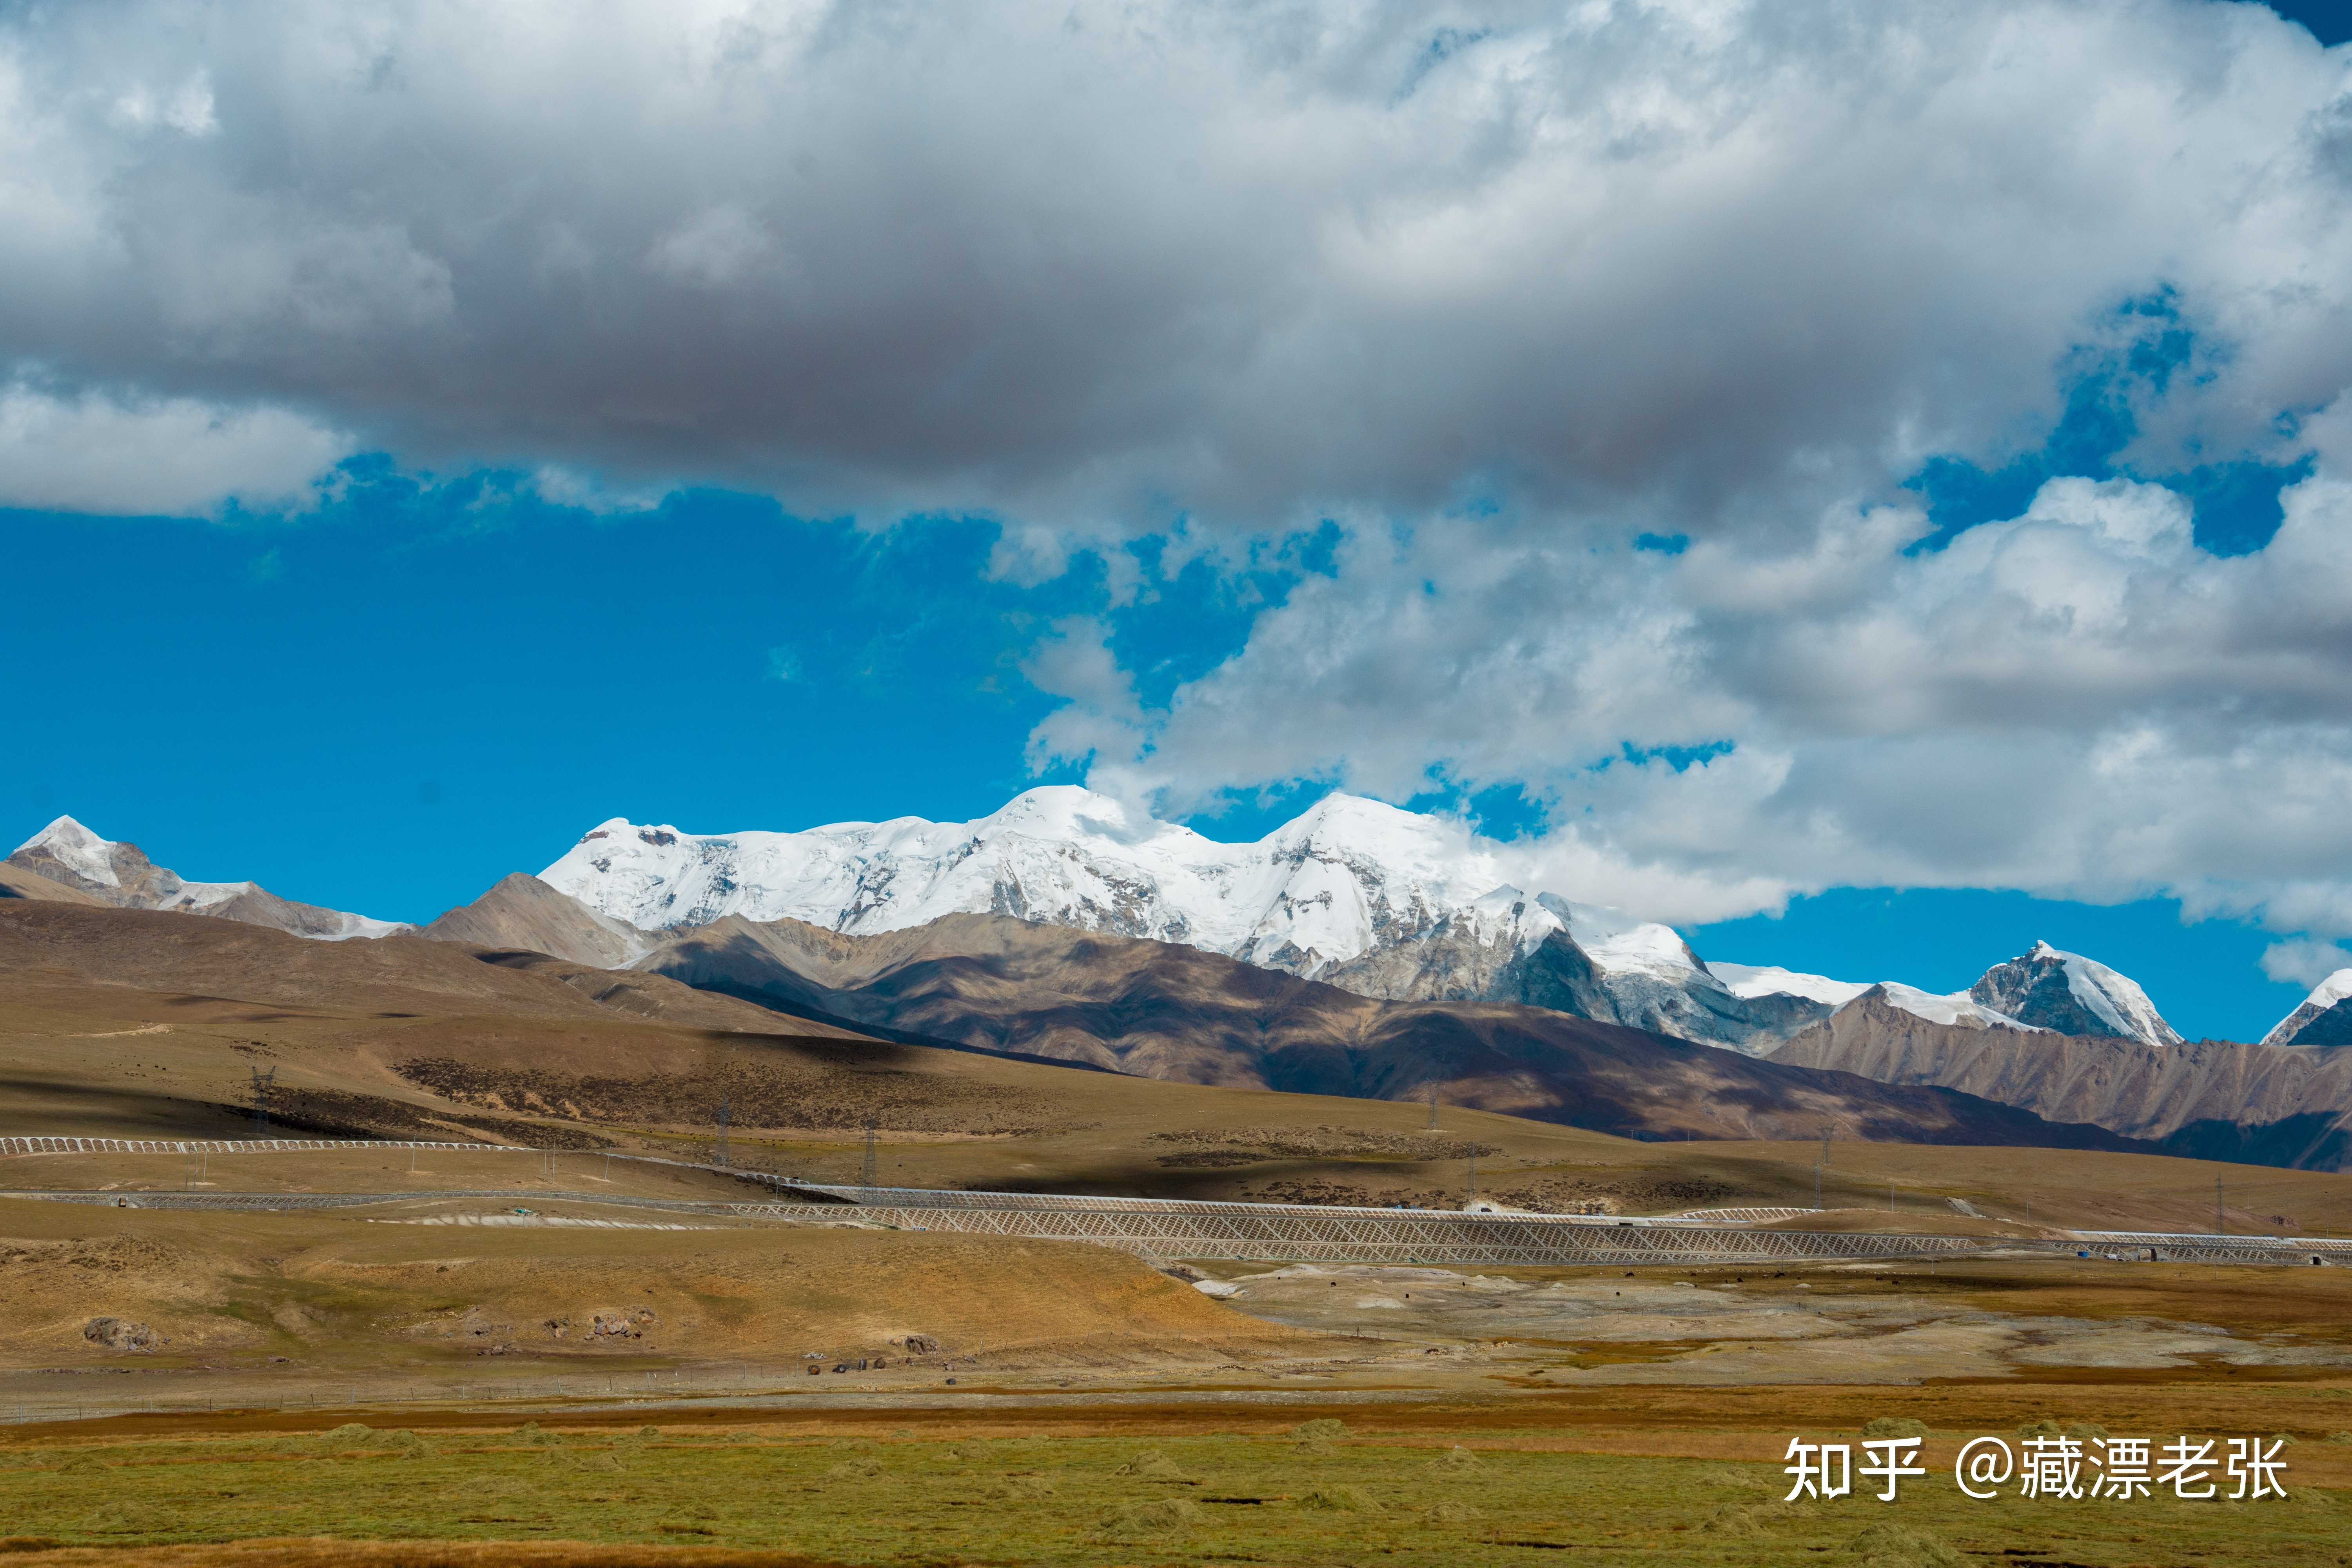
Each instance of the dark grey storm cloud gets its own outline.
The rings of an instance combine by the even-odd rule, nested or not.
[[[0,350],[42,395],[277,409],[416,461],[556,464],[627,483],[725,479],[827,507],[985,506],[1034,521],[1118,526],[1188,510],[1248,524],[1350,502],[1410,511],[1496,489],[1557,508],[1652,497],[1706,514],[1784,490],[1872,483],[1916,451],[2014,439],[2052,406],[2053,363],[2123,300],[2168,286],[2231,357],[2231,383],[2182,417],[2242,439],[2333,387],[2308,329],[2342,334],[2342,234],[2330,153],[2340,67],[2258,8],[2182,4],[1749,5],[733,4],[93,3],[16,11],[1,37]]]

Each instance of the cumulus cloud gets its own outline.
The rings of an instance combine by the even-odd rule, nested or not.
[[[227,407],[194,398],[121,399],[92,392],[61,395],[22,379],[0,386],[0,505],[98,513],[176,514],[206,512],[228,499],[259,509],[299,503],[327,470],[352,449],[350,437],[281,408]]]
[[[2347,62],[2260,6],[2173,0],[1856,6],[1835,0],[1454,0],[1370,6],[1332,0],[998,0],[965,5],[725,0],[476,5],[458,0],[99,0],[0,19],[0,366],[37,366],[46,409],[178,411],[294,472],[349,437],[435,468],[486,461],[585,496],[729,482],[879,521],[935,510],[1003,520],[995,572],[1039,584],[1092,543],[1172,528],[1205,556],[1329,518],[1345,525],[1331,574],[1307,576],[1222,667],[1149,704],[1094,621],[1060,623],[1028,661],[1031,679],[1070,699],[1032,747],[1172,805],[1302,776],[1404,797],[1440,783],[1526,784],[1550,811],[1529,879],[1679,919],[1736,913],[1836,882],[1998,885],[2103,898],[2171,889],[2201,912],[2258,913],[2285,931],[2352,934],[2351,576],[2352,98]],[[2265,548],[2226,559],[2200,548],[2185,502],[2158,486],[2060,477],[2014,517],[1944,540],[1901,482],[1939,453],[1993,465],[2043,440],[2082,363],[2134,360],[2158,300],[2179,343],[2128,388],[2134,473],[2255,458],[2314,465]],[[0,478],[88,507],[163,505],[53,478],[21,442]],[[251,483],[228,462],[181,497]]]
[[[2298,939],[2272,943],[2263,954],[2260,966],[2271,980],[2315,986],[2328,976],[2352,965],[2352,952],[2334,943]]]
[[[191,8],[160,0],[104,0],[0,21],[0,351],[154,394],[299,405],[404,457],[770,487],[809,507],[986,510],[1024,525],[1121,531],[1185,515],[1249,527],[1352,503],[1413,516],[1486,487],[1560,510],[1637,497],[1686,526],[1729,510],[1769,526],[1778,498],[1869,489],[1913,455],[2019,440],[2052,411],[2052,361],[2133,295],[2169,287],[2217,353],[2148,427],[2149,443],[2273,444],[2273,416],[2332,397],[2347,341],[2344,67],[2262,8],[2175,0],[1874,7],[1815,1],[1357,5],[1010,0],[955,7],[757,0],[478,6],[454,0],[277,0]]]
[[[2284,930],[2352,934],[2352,900],[2336,870],[2352,857],[2352,485],[2321,477],[2287,490],[2282,528],[2263,550],[2225,558],[2197,547],[2181,498],[2158,485],[2063,478],[2045,484],[2024,514],[1922,550],[1927,520],[1905,506],[1830,509],[1790,542],[1700,542],[1680,554],[1565,548],[1461,520],[1354,544],[1331,577],[1313,579],[1258,622],[1245,648],[1152,712],[1076,700],[1037,735],[1056,755],[1108,757],[1182,810],[1272,777],[1322,776],[1397,799],[1443,782],[1531,784],[1549,805],[1553,831],[1526,853],[1538,879],[1679,921],[1722,919],[1832,885],[1999,886],[2098,900],[2175,893],[2198,914],[2258,915]]]

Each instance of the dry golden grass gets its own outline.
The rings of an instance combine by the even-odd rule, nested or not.
[[[381,1223],[383,1212],[176,1213],[0,1200],[0,1366],[107,1365],[155,1369],[290,1358],[283,1377],[339,1367],[488,1376],[512,1365],[594,1373],[682,1363],[749,1361],[798,1372],[803,1352],[823,1352],[824,1363],[908,1354],[891,1341],[927,1334],[940,1346],[927,1363],[992,1357],[1017,1345],[1033,1357],[1097,1336],[1171,1346],[1197,1341],[1204,1357],[1317,1343],[1319,1337],[1244,1318],[1118,1250],[1078,1244],[843,1228],[772,1226],[697,1230],[547,1230]],[[106,1352],[82,1339],[82,1324],[101,1314],[150,1323],[171,1342],[152,1355]],[[597,1313],[632,1318],[630,1336],[591,1335]],[[407,1206],[417,1218],[446,1207],[428,1203]]]

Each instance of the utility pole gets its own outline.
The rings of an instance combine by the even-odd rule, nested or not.
[[[274,1066],[265,1072],[257,1067],[251,1068],[253,1109],[253,1135],[257,1139],[266,1136],[268,1130],[268,1097],[278,1068]]]
[[[1823,1174],[1829,1155],[1832,1134],[1831,1130],[1825,1128],[1822,1134],[1821,1150],[1815,1171],[1815,1200],[1813,1207],[1818,1212],[1822,1208],[1822,1189]]]
[[[1428,1101],[1428,1119],[1427,1127],[1429,1131],[1434,1131],[1439,1130],[1439,1109],[1438,1086],[1433,1082],[1429,1086]]]
[[[1477,1175],[1477,1155],[1475,1143],[1469,1158],[1468,1176],[1469,1185],[1469,1200],[1475,1204],[1478,1196]]]
[[[2219,1236],[2227,1234],[2223,1195],[2223,1180],[2217,1176],[2216,1181],[2216,1217],[2215,1234]]]
[[[723,1168],[730,1165],[729,1131],[731,1121],[731,1109],[729,1092],[723,1089],[717,1113],[718,1133],[715,1163]]]
[[[876,1136],[877,1121],[869,1117],[864,1123],[864,1141],[861,1182],[864,1186],[872,1187],[877,1185]]]

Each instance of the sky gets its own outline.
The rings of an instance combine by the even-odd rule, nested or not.
[[[180,870],[390,919],[426,919],[617,815],[701,831],[985,814],[1034,784],[1081,782],[1220,838],[1255,837],[1333,787],[1467,818],[1512,847],[1536,885],[1676,923],[1706,956],[1948,989],[2043,938],[2135,973],[2186,1034],[2257,1037],[2352,949],[2352,59],[2346,6],[2021,0],[1858,7],[1828,0],[902,5],[751,0],[480,7],[450,0],[0,5],[0,681],[18,719],[0,781],[0,838],[68,814]]]

